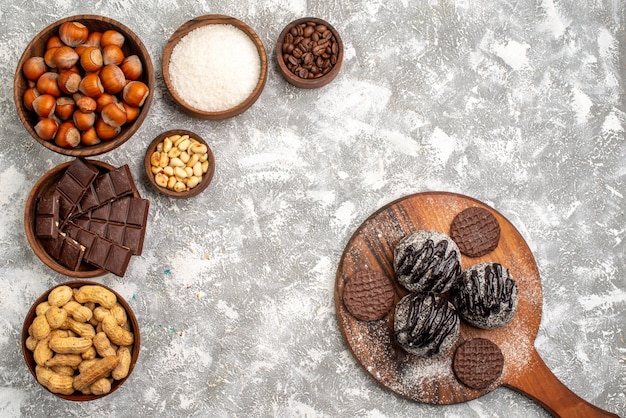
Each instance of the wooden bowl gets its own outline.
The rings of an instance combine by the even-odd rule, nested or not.
[[[84,394],[77,391],[69,395],[50,392],[57,396],[66,400],[77,401],[89,401],[104,397],[118,389],[127,379],[131,374],[137,361],[139,355],[141,339],[140,336],[140,329],[135,315],[130,306],[125,299],[112,289],[99,283],[81,280],[75,280],[63,283],[49,289],[36,300],[27,313],[23,326],[21,340],[23,356],[30,371],[36,380],[36,363],[33,356],[33,352],[27,348],[26,340],[29,336],[29,328],[36,316],[36,309],[39,304],[47,300],[51,291],[60,286],[68,286],[74,289],[86,285],[98,285],[114,293],[120,305],[125,309],[130,327],[130,331],[134,334],[134,342],[132,348],[130,365],[128,374],[125,378],[113,381],[110,392],[102,395]]]
[[[196,196],[206,189],[211,182],[215,171],[215,161],[214,156],[210,147],[204,139],[195,133],[190,131],[177,129],[164,132],[155,138],[148,147],[144,159],[144,167],[146,175],[151,183],[157,190],[166,195],[173,198],[187,198]],[[194,138],[207,147],[208,161],[209,165],[208,170],[203,176],[201,182],[193,188],[180,192],[175,191],[165,187],[159,186],[155,180],[155,176],[152,171],[151,156],[156,151],[158,144],[163,142],[165,138],[174,135],[187,135],[191,138]]]
[[[185,112],[195,117],[211,120],[222,120],[236,116],[244,112],[254,104],[262,92],[266,82],[268,73],[266,52],[261,40],[252,28],[240,20],[228,16],[216,14],[197,17],[180,26],[172,35],[165,46],[162,59],[162,70],[163,76],[166,86],[175,102],[182,107]],[[260,72],[258,81],[254,89],[247,99],[232,108],[220,111],[207,111],[196,108],[186,102],[184,98],[180,96],[173,86],[170,74],[170,65],[172,52],[178,43],[187,35],[192,31],[198,28],[213,24],[232,25],[247,34],[257,48],[260,60]]]
[[[338,74],[341,68],[344,54],[344,49],[342,40],[339,34],[335,28],[327,22],[321,19],[312,17],[305,17],[294,21],[288,24],[279,35],[276,44],[276,59],[278,66],[280,72],[289,83],[297,87],[307,89],[312,89],[322,87],[331,82]],[[307,23],[312,22],[318,25],[324,25],[334,36],[337,45],[336,62],[327,73],[317,78],[303,78],[292,72],[286,59],[285,53],[289,51],[284,50],[285,38],[293,29],[295,31],[299,26]],[[307,70],[307,73],[312,73]]]
[[[41,240],[35,236],[34,223],[38,198],[52,195],[59,181],[71,163],[71,161],[56,166],[41,177],[34,186],[30,194],[27,199],[24,216],[24,225],[27,239],[35,254],[39,257],[42,262],[55,271],[70,277],[79,278],[91,278],[104,275],[106,271],[86,262],[81,263],[78,270],[74,271],[63,266],[46,251]],[[92,164],[102,173],[108,172],[116,167],[104,162],[93,160],[87,160]],[[138,191],[134,190],[134,197],[140,197]]]
[[[155,85],[153,64],[147,49],[138,37],[126,26],[110,18],[96,15],[77,15],[62,19],[50,25],[37,34],[27,46],[20,59],[17,66],[14,79],[14,100],[19,118],[30,135],[47,148],[60,154],[78,157],[88,157],[98,155],[113,150],[129,140],[142,124],[148,113],[153,97]],[[143,73],[139,80],[146,84],[150,91],[137,118],[131,123],[125,124],[117,136],[109,140],[102,140],[99,144],[87,146],[82,145],[69,149],[58,146],[54,141],[47,141],[39,137],[34,128],[38,120],[38,116],[24,106],[23,97],[24,93],[29,87],[29,82],[25,77],[22,70],[25,62],[32,56],[43,56],[46,49],[46,42],[52,35],[56,35],[60,27],[64,22],[77,21],[88,27],[90,32],[114,29],[123,34],[125,39],[122,49],[124,56],[137,55],[141,60],[143,67]]]

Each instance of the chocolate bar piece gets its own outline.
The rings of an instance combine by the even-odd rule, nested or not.
[[[59,229],[59,196],[55,194],[53,196],[41,197],[37,199],[37,203],[35,219],[35,235],[39,238],[55,239],[58,235]]]
[[[128,165],[127,164],[100,175],[95,179],[84,195],[78,206],[74,216],[78,216],[102,206],[112,201],[131,194],[137,190]]]
[[[42,239],[43,245],[48,254],[62,265],[67,268],[74,271],[78,270],[85,253],[85,247],[80,244],[75,240],[69,237],[64,233],[59,231],[57,237],[52,239]]]
[[[113,201],[94,210],[73,219],[72,223],[124,246],[129,247],[134,255],[141,255],[146,229],[149,207],[149,200],[127,196]]]
[[[83,260],[87,262],[121,277],[124,275],[129,264],[132,253],[130,248],[118,244],[81,227],[74,223],[69,223],[67,229],[69,235],[73,237],[86,248]]]
[[[56,188],[60,198],[59,215],[62,229],[63,226],[72,215],[89,187],[99,173],[98,169],[90,163],[82,158],[79,158],[74,160],[66,170],[62,177],[59,181]]]

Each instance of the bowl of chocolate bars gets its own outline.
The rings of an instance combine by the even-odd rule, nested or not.
[[[128,165],[116,167],[101,161],[78,158],[55,166],[38,180],[27,199],[24,217],[24,222],[27,239],[32,249],[42,262],[57,272],[75,278],[90,278],[112,273],[118,276],[124,276],[133,255],[141,255],[147,223],[149,208],[149,200],[140,197]]]

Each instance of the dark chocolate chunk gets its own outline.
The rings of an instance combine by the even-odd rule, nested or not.
[[[74,223],[69,223],[67,230],[69,235],[86,247],[84,261],[87,262],[121,277],[124,275],[129,264],[132,253],[130,249],[81,227]]]
[[[81,200],[89,187],[95,179],[99,172],[97,168],[87,161],[81,158],[76,158],[69,166],[57,184],[56,191],[59,195],[60,199],[59,214],[61,225],[62,227],[74,213]]]
[[[455,309],[446,299],[431,293],[410,293],[399,301],[396,307],[394,322],[394,337],[398,344],[407,352],[420,356],[435,356],[450,351],[460,336],[460,321]]]
[[[453,370],[459,381],[468,386],[475,389],[484,389],[496,381],[502,374],[504,363],[504,358],[500,349],[496,344],[489,340],[484,338],[473,338],[462,343],[455,351],[453,362]]]
[[[447,235],[433,231],[420,230],[402,239],[394,249],[394,269],[396,273],[398,282],[408,290],[416,292],[432,292],[437,294],[444,293],[452,288],[457,282],[461,273],[460,253],[455,243]]]
[[[39,238],[57,238],[59,230],[59,197],[56,193],[51,196],[43,197],[38,198],[37,203],[35,219],[35,235]]]
[[[44,248],[50,256],[62,265],[67,268],[74,271],[77,271],[83,259],[86,248],[75,240],[69,237],[64,232],[59,232],[56,238],[41,240]]]
[[[498,222],[494,215],[487,209],[478,207],[472,207],[464,210],[457,214],[453,220],[450,227],[450,235],[459,248],[462,254],[471,257],[479,257],[492,251],[497,247],[500,236],[500,227]]]
[[[518,294],[517,283],[512,277],[509,271],[499,264],[489,262],[473,265],[464,271],[454,296],[454,303],[462,319],[474,326],[485,329],[494,329],[508,324],[512,319],[516,310],[518,301]]]
[[[133,194],[137,189],[129,169],[128,165],[124,165],[102,174],[95,179],[82,198],[74,216],[78,216],[122,197]]]
[[[131,249],[134,255],[141,255],[146,229],[148,213],[149,213],[149,200],[128,196],[114,200],[94,210],[73,219],[72,222],[81,227],[94,233]]]
[[[364,321],[378,320],[384,318],[393,306],[395,293],[392,285],[388,277],[381,272],[377,271],[359,271],[347,281],[343,294],[343,301],[348,311],[357,319]]]

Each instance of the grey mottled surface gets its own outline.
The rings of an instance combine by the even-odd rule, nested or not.
[[[382,205],[407,194],[431,190],[454,191],[480,199],[496,208],[515,224],[530,245],[542,274],[544,311],[536,347],[552,371],[578,395],[603,408],[626,416],[626,165],[624,79],[626,50],[625,7],[621,0],[537,1],[456,0],[407,1],[178,1],[0,1],[0,245],[0,416],[177,416],[542,417],[548,415],[532,401],[506,388],[465,404],[438,407],[406,402],[378,385],[355,362],[342,339],[335,318],[333,296],[336,265],[350,236],[363,220]],[[23,318],[34,299],[51,286],[67,279],[50,271],[30,250],[23,231],[23,205],[35,181],[49,169],[67,159],[37,145],[19,122],[12,99],[13,72],[24,48],[36,33],[57,19],[84,12],[109,16],[131,27],[147,45],[157,70],[157,91],[147,120],[129,143],[99,158],[115,165],[128,163],[139,182],[140,193],[151,200],[150,222],[143,257],[135,257],[124,279],[109,275],[98,279],[127,298],[141,323],[142,351],[135,372],[120,390],[102,400],[80,404],[60,400],[38,387],[23,362],[19,341]],[[275,40],[285,24],[299,17],[314,16],[328,20],[341,32],[346,50],[342,72],[330,86],[314,91],[299,90],[284,82],[272,60],[266,87],[258,102],[242,116],[222,122],[196,120],[183,114],[166,92],[160,70],[162,47],[176,28],[192,17],[218,12],[244,20],[257,31],[272,58]],[[140,169],[143,150],[154,136],[169,128],[191,129],[209,140],[218,162],[214,182],[204,194],[190,201],[172,201],[151,190]]]

